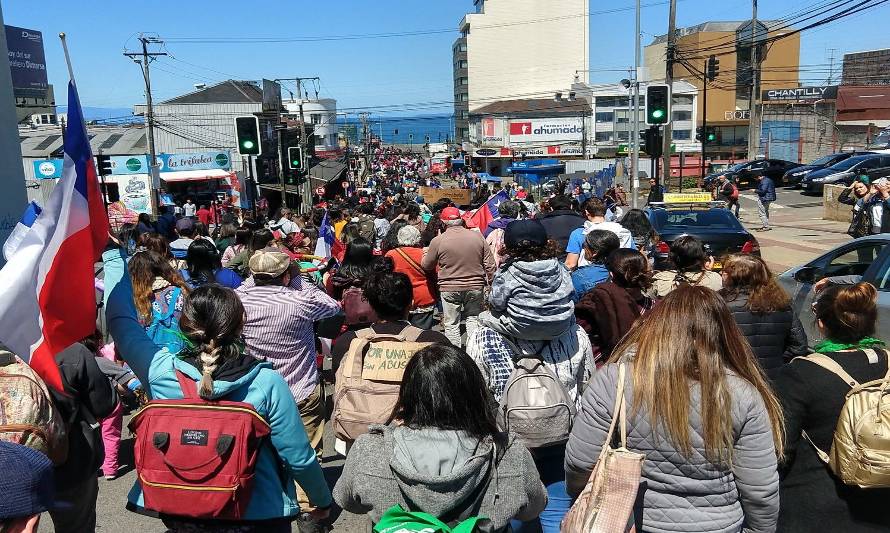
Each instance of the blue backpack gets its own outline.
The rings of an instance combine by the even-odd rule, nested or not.
[[[171,293],[171,300],[166,312],[162,314],[152,308],[152,322],[146,329],[146,333],[153,342],[160,347],[166,347],[173,354],[177,354],[184,348],[185,342],[180,331],[178,323],[175,319],[176,304],[181,294],[181,289],[176,286]]]

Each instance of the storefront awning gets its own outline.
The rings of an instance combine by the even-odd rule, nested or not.
[[[209,169],[207,170],[195,170],[172,172],[163,172],[160,177],[164,181],[170,183],[174,182],[201,181],[217,179],[236,178],[236,173],[220,169]]]

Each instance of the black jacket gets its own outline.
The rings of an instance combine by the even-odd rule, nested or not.
[[[59,366],[65,395],[53,390],[53,399],[63,419],[68,423],[69,439],[69,453],[67,461],[55,469],[56,490],[66,490],[74,487],[85,481],[91,476],[95,476],[104,459],[104,448],[98,421],[110,415],[117,405],[118,401],[117,396],[109,381],[99,368],[93,355],[83,344],[75,343],[58,354],[55,359]]]
[[[569,209],[565,210],[556,210],[543,214],[538,219],[545,228],[548,238],[557,242],[560,252],[560,260],[564,261],[567,254],[566,249],[571,233],[584,225],[586,218],[577,212]]]
[[[655,203],[664,201],[664,186],[658,184],[653,187],[651,187],[647,197],[647,204]]]
[[[809,361],[796,360],[781,368],[774,383],[774,388],[782,403],[786,425],[785,462],[780,468],[780,495],[781,505],[778,526],[778,532],[874,532],[890,530],[890,489],[862,489],[845,485],[832,475],[818,457],[812,445],[801,437],[801,431],[805,431],[817,446],[827,452],[830,448],[839,415],[850,387],[837,376]],[[867,356],[861,351],[826,353],[861,383],[882,378],[887,371],[887,356],[878,349],[878,363],[869,364]]]
[[[722,294],[739,327],[751,346],[754,353],[762,367],[771,379],[775,377],[780,367],[794,357],[809,354],[806,334],[800,321],[791,309],[765,314],[756,314],[747,309],[748,295],[744,293],[733,296],[723,289]]]

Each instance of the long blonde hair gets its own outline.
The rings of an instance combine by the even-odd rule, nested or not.
[[[732,420],[732,398],[727,382],[727,373],[731,371],[757,389],[763,401],[770,421],[777,457],[782,459],[784,435],[784,422],[780,403],[772,391],[751,349],[721,297],[709,288],[682,284],[651,310],[644,319],[637,322],[613,353],[610,361],[617,361],[626,355],[633,354],[633,409],[638,412],[642,407],[650,414],[653,426],[663,427],[673,445],[687,457],[691,454],[690,433],[690,384],[698,381],[701,391],[701,416],[706,457],[713,462],[731,465],[734,440]]]

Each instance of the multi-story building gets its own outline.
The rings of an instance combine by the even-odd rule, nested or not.
[[[890,85],[890,48],[876,50],[857,52],[845,54],[843,60],[841,85],[869,86],[878,85]]]
[[[293,99],[283,101],[282,103],[290,117],[299,120],[300,116],[300,106],[302,102],[303,114],[307,124],[312,124],[315,140],[315,155],[323,158],[339,154],[337,115],[336,99]]]
[[[576,76],[581,83],[588,80],[589,42],[589,2],[585,0],[561,0],[557,2],[542,0],[474,0],[474,12],[466,15],[459,24],[461,35],[453,44],[455,135],[459,142],[469,141],[469,113],[497,101],[542,98],[551,98],[557,92],[564,89]]]
[[[674,79],[688,81],[702,92],[703,86],[702,74],[709,54],[718,55],[719,71],[716,81],[708,84],[707,110],[703,110],[704,98],[698,98],[696,118],[699,125],[706,114],[708,125],[717,129],[718,142],[708,144],[708,152],[712,157],[739,159],[747,156],[752,71],[751,20],[724,22],[708,22],[677,30],[677,62],[674,67]],[[772,41],[769,47],[761,45],[757,48],[761,67],[757,90],[779,89],[797,85],[800,50],[800,35],[776,21],[758,21],[758,40],[786,36]],[[665,79],[667,47],[667,35],[657,37],[644,50],[644,62],[651,80]]]

